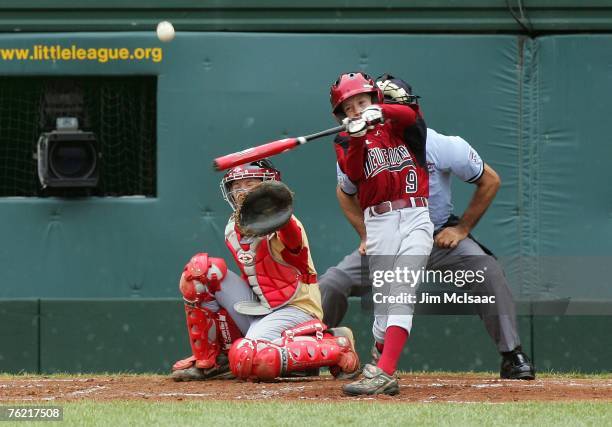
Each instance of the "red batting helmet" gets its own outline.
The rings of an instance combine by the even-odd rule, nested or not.
[[[341,106],[342,102],[354,95],[362,93],[369,93],[372,97],[372,103],[383,103],[383,95],[373,79],[367,74],[360,72],[352,72],[340,75],[334,84],[330,87],[330,99],[332,106],[332,111],[339,121],[342,121],[346,116],[342,110]]]
[[[250,178],[261,178],[262,181],[271,180],[281,181],[281,176],[280,171],[275,168],[270,160],[266,159],[261,159],[244,165],[240,165],[230,169],[226,173],[223,177],[220,184],[221,190],[224,200],[226,200],[235,211],[236,207],[233,197],[230,190],[231,184],[234,181]]]

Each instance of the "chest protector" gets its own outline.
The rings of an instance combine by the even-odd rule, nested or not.
[[[289,303],[295,295],[301,283],[310,283],[310,275],[301,273],[299,269],[287,263],[283,260],[273,257],[270,251],[269,236],[243,238],[236,230],[232,219],[227,226],[225,235],[226,243],[243,275],[263,306],[272,311]]]

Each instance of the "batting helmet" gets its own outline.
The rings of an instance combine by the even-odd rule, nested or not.
[[[223,177],[220,184],[221,191],[224,199],[229,203],[234,211],[236,208],[231,190],[231,183],[235,181],[250,178],[260,178],[262,181],[271,180],[281,181],[281,172],[275,168],[270,160],[266,159],[261,159],[244,165],[240,165],[230,169],[226,173]]]
[[[334,84],[330,87],[330,98],[333,114],[337,117],[338,121],[342,121],[346,116],[342,110],[341,105],[343,101],[357,94],[366,93],[370,94],[372,98],[372,103],[383,103],[383,94],[373,80],[369,75],[361,72],[352,72],[340,75]]]

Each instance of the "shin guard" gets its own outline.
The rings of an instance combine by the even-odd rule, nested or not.
[[[339,371],[348,372],[353,372],[359,368],[359,360],[354,348],[352,333],[346,328],[348,332],[338,336],[321,332],[317,337],[295,334],[292,338],[285,334],[280,344],[263,340],[241,339],[235,342],[229,353],[230,367],[234,375],[239,378],[269,380],[292,372],[327,366],[334,367]]]
[[[189,337],[195,364],[197,368],[208,369],[215,365],[217,356],[220,352],[220,346],[218,341],[219,332],[216,320],[216,314],[207,308],[195,307],[186,302],[185,307]]]

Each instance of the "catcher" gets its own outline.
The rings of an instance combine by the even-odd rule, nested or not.
[[[292,214],[292,193],[280,180],[280,172],[265,159],[230,169],[222,178],[221,189],[224,198],[234,211],[227,224],[225,234],[226,243],[240,271],[241,276],[229,271],[223,259],[210,257],[205,253],[196,254],[186,265],[180,279],[179,288],[184,298],[192,356],[174,363],[172,376],[176,381],[197,380],[234,376],[243,379],[259,379],[266,380],[327,366],[334,375],[353,373],[360,367],[351,330],[345,327],[328,330],[322,322],[321,298],[316,275],[303,226]]]

